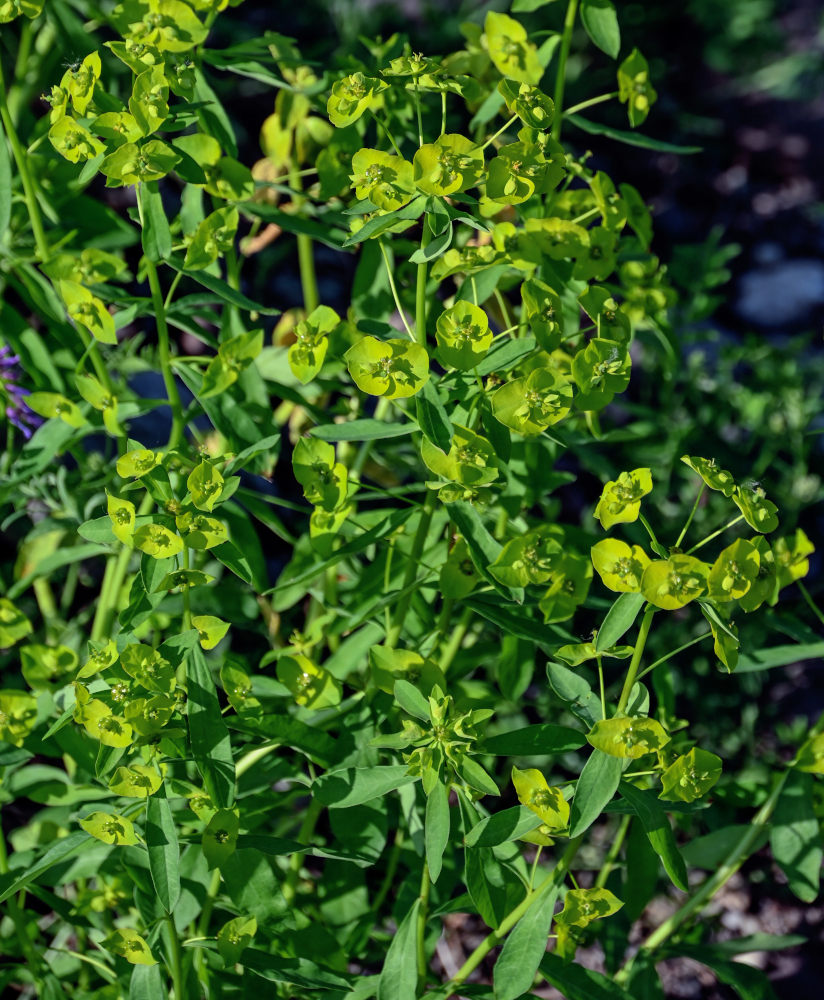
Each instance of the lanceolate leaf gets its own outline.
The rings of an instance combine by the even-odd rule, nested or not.
[[[585,765],[577,782],[570,815],[570,836],[575,837],[586,831],[598,817],[606,805],[610,802],[618,787],[624,763],[621,758],[607,755],[594,748]]]
[[[147,799],[145,836],[152,879],[159,899],[166,912],[172,913],[180,897],[179,848],[176,828],[170,804],[162,790]]]
[[[495,1000],[516,1000],[530,989],[542,958],[545,954],[558,892],[557,886],[551,885],[521,918],[507,937],[502,950],[495,964],[494,975]]]
[[[617,644],[632,626],[644,603],[644,594],[627,592],[619,595],[607,613],[597,635],[595,643],[596,651],[601,652]]]
[[[447,786],[437,782],[427,797],[425,816],[425,845],[427,862],[432,883],[437,882],[440,875],[443,861],[443,856],[449,840],[450,826],[449,793]]]
[[[396,930],[388,950],[378,984],[377,1000],[417,1000],[417,950],[416,945],[418,914],[421,900],[417,899]]]
[[[188,716],[189,732],[192,754],[208,791],[216,805],[227,808],[234,802],[235,790],[235,771],[229,734],[221,712],[212,676],[207,662],[199,646],[195,646],[188,655],[187,679],[188,685]]]
[[[617,58],[621,44],[620,31],[615,7],[611,0],[582,0],[581,7],[581,20],[589,36],[598,47],[613,59]]]
[[[628,801],[639,818],[647,834],[651,845],[660,858],[667,873],[676,887],[684,891],[688,891],[687,872],[685,862],[678,849],[668,817],[652,791],[639,789],[627,782],[622,782],[619,787],[622,796]]]

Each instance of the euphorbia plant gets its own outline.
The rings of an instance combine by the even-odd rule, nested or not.
[[[0,856],[10,964],[0,977],[40,996],[237,996],[260,976],[282,997],[522,997],[544,979],[572,998],[661,994],[654,962],[673,953],[698,957],[742,991],[754,980],[701,938],[695,917],[772,829],[772,853],[801,899],[815,898],[820,860],[810,774],[824,771],[818,725],[755,794],[758,811],[746,827],[704,819],[736,786],[718,753],[697,743],[662,692],[701,642],[731,674],[739,661],[738,613],[754,613],[807,573],[812,546],[803,532],[777,538],[778,513],[761,486],[739,481],[707,456],[683,456],[697,493],[691,512],[673,519],[651,468],[624,468],[584,517],[561,518],[557,493],[575,479],[576,457],[617,440],[612,405],[631,388],[636,347],[647,330],[663,337],[674,292],[651,249],[651,216],[636,189],[590,168],[562,126],[632,138],[577,113],[614,98],[626,103],[630,127],[642,124],[656,95],[637,49],[618,61],[617,91],[564,107],[567,60],[577,19],[606,57],[621,57],[619,22],[608,0],[570,0],[561,32],[539,32],[501,12],[465,26],[466,48],[440,58],[414,53],[397,37],[320,79],[289,40],[273,33],[226,50],[206,46],[220,4],[127,0],[106,21],[119,34],[55,81],[35,144],[56,154],[27,159],[4,90],[0,99],[20,192],[0,188],[5,279],[15,298],[4,310],[2,380],[10,422],[2,495],[19,542],[18,562],[4,569],[0,635],[12,681],[0,694],[0,763],[4,801],[26,797],[43,806]],[[208,79],[218,69],[278,85],[277,99],[261,130],[262,161],[244,166],[231,123]],[[240,257],[261,254],[285,233],[295,235],[304,304],[269,324],[279,305],[247,297]],[[432,961],[445,914],[467,913],[487,926],[482,942],[454,970]],[[96,177],[125,192],[121,219],[107,206],[102,230],[59,224],[68,198],[98,204],[87,191]],[[350,301],[321,303],[313,251],[318,241],[355,260]],[[663,877],[679,894],[674,913],[630,953],[627,936]],[[599,935],[609,946],[605,975],[575,964],[578,946]],[[717,509],[719,528],[685,548],[695,513],[705,501]],[[682,842],[710,829],[689,854],[692,865],[715,873],[691,887]],[[166,398],[145,398],[135,375],[159,371]],[[291,497],[265,487],[276,466],[286,466]],[[659,628],[671,651],[648,663],[647,640]],[[488,970],[487,957],[499,947],[490,985],[466,985]],[[181,333],[195,339],[197,353],[175,351]]]

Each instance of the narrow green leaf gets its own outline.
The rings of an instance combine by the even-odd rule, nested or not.
[[[144,252],[149,260],[156,264],[166,259],[171,255],[172,245],[172,239],[169,224],[164,209],[157,182],[144,183],[140,196],[143,227],[141,237]]]
[[[549,682],[558,697],[568,704],[570,711],[590,728],[603,717],[600,699],[583,676],[567,667],[553,661],[548,661],[546,669]]]
[[[687,865],[711,871],[723,863],[750,829],[748,824],[734,824],[721,828],[703,836],[695,838],[684,845],[681,852]],[[751,848],[750,855],[764,846],[768,839],[767,831],[763,830]]]
[[[431,880],[434,884],[437,881],[442,869],[443,855],[449,840],[450,827],[449,792],[446,786],[438,782],[434,787],[427,798],[425,815],[425,852]]]
[[[378,984],[377,1000],[417,1000],[417,923],[421,899],[417,899],[398,927],[389,947]]]
[[[180,854],[175,824],[171,808],[162,785],[157,793],[147,799],[145,837],[148,853],[150,871],[159,901],[167,912],[171,914],[180,897]]]
[[[642,824],[653,849],[660,858],[666,871],[674,885],[684,891],[688,891],[687,871],[685,862],[677,846],[667,814],[655,796],[654,791],[639,789],[627,782],[621,782],[619,786],[621,795],[629,802]]]
[[[264,202],[242,202],[237,205],[239,210],[270,223],[276,224],[285,231],[298,235],[305,235],[333,249],[340,250],[349,236],[348,232],[336,225],[308,218],[303,215],[291,214]]]
[[[246,948],[242,957],[244,970],[269,981],[290,984],[309,990],[349,990],[350,982],[342,975],[303,958],[287,958],[273,955],[257,949]]]
[[[466,835],[464,844],[468,847],[494,847],[517,839],[524,834],[534,830],[541,822],[540,817],[525,806],[515,806],[496,813],[479,821]]]
[[[57,841],[36,861],[21,874],[17,875],[14,872],[0,876],[0,902],[5,901],[8,897],[37,879],[42,874],[54,865],[64,860],[92,841],[91,837],[84,831],[77,831]]]
[[[632,1000],[629,994],[614,983],[612,978],[573,963],[568,964],[556,954],[549,952],[542,958],[539,968],[542,975],[563,994],[566,1000]]]
[[[12,199],[12,183],[11,162],[6,138],[0,123],[0,244],[4,239],[10,223]]]
[[[429,441],[442,451],[449,451],[454,431],[451,422],[434,386],[431,379],[424,384],[422,391],[417,394],[416,401],[416,413],[418,422],[423,433]]]
[[[615,600],[606,615],[596,637],[595,647],[597,652],[601,652],[612,647],[619,642],[635,621],[645,600],[642,593],[622,593]]]
[[[551,886],[524,914],[507,937],[502,950],[495,964],[493,975],[495,1000],[515,1000],[530,989],[539,965],[546,951],[547,942],[551,927],[558,890],[558,886]]]
[[[621,130],[608,126],[593,122],[576,114],[564,115],[564,120],[576,126],[588,134],[601,135],[629,145],[661,152],[668,152],[683,155],[698,153],[702,151],[702,147],[696,146],[682,146],[651,138],[643,135]]]
[[[485,527],[476,508],[466,500],[445,504],[453,520],[467,543],[472,561],[480,574],[500,593],[508,600],[515,600],[518,604],[523,601],[523,588],[510,588],[501,584],[493,577],[488,568],[497,558],[502,548]]]
[[[824,642],[814,642],[805,644],[788,644],[760,650],[756,652],[740,656],[736,669],[736,673],[753,672],[818,658],[824,657]]]
[[[489,353],[475,370],[479,375],[484,376],[494,373],[502,373],[508,371],[535,350],[537,346],[537,342],[534,337],[526,337],[515,340],[503,340],[499,346],[493,346]]]
[[[581,9],[581,20],[587,33],[594,44],[613,59],[618,58],[621,42],[619,25],[615,8],[611,0],[582,0]]]
[[[618,787],[623,767],[623,760],[594,749],[584,766],[577,782],[570,817],[570,837],[575,837],[586,831],[600,815],[606,805],[610,802]]]
[[[330,808],[340,808],[362,804],[383,796],[400,787],[417,779],[408,774],[406,765],[381,765],[371,767],[342,769],[338,771],[328,772],[317,779],[312,786],[313,793],[320,803]]]
[[[497,735],[486,740],[483,745],[483,752],[503,756],[530,756],[555,754],[577,749],[585,745],[586,739],[583,734],[571,728],[549,724],[535,724],[511,732]]]
[[[204,270],[188,270],[183,267],[182,262],[179,258],[171,257],[166,262],[177,271],[195,281],[215,294],[222,300],[247,311],[260,313],[266,315],[280,315],[280,310],[257,303],[251,300],[239,291],[231,287],[228,283]]]
[[[428,723],[430,719],[429,703],[422,693],[408,681],[399,678],[394,685],[395,699],[403,710],[408,714]]]
[[[366,418],[339,423],[326,424],[312,428],[309,432],[311,436],[330,442],[349,441],[361,441],[381,440],[410,435],[415,429],[414,423],[391,423],[370,418]]]
[[[234,802],[235,790],[235,772],[229,733],[222,715],[214,683],[206,660],[200,647],[196,646],[187,657],[188,709],[189,732],[192,755],[208,792],[215,804],[222,808],[230,808]]]
[[[376,216],[369,220],[355,233],[349,236],[344,242],[345,247],[355,245],[380,234],[399,222],[407,221],[411,222],[419,218],[424,212],[427,198],[421,195],[402,208],[382,215]]]

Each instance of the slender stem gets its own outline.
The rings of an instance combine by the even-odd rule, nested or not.
[[[283,896],[287,904],[291,906],[295,898],[298,878],[303,861],[303,854],[295,853],[291,856],[286,879],[282,887]],[[323,809],[322,805],[318,800],[313,799],[306,812],[296,839],[302,845],[308,844]]]
[[[577,217],[572,220],[572,224],[579,224],[587,220],[600,212],[600,209],[596,207],[589,210],[583,213]]]
[[[111,557],[105,571],[91,632],[91,639],[96,640],[109,636],[116,612],[119,595],[132,553],[132,549],[124,545],[116,556]],[[138,517],[147,514],[154,502],[150,494],[146,493],[136,513]]]
[[[6,133],[20,175],[38,254],[42,262],[49,261],[50,250],[44,227],[34,184],[29,169],[27,155],[18,138],[8,105],[6,91],[1,68],[0,71],[0,120]]]
[[[402,583],[401,591],[404,595],[397,603],[392,618],[392,626],[384,642],[387,648],[394,648],[400,636],[413,592],[412,585],[414,581],[432,519],[435,509],[435,491],[428,490],[421,511],[418,525],[407,560],[407,564]]]
[[[428,918],[429,900],[431,885],[430,874],[427,861],[424,860],[421,879],[420,904],[417,920],[416,937],[417,951],[418,987],[419,994],[425,991],[428,966],[425,947],[426,926]]]
[[[711,636],[712,631],[707,631],[693,639],[672,650],[652,663],[637,675],[636,680],[639,680],[677,654]]]
[[[444,674],[448,671],[455,657],[460,649],[473,616],[472,608],[466,608],[463,613],[457,625],[453,630],[448,642],[444,648],[439,660],[439,666]]]
[[[712,540],[720,535],[728,529],[738,523],[744,518],[743,513],[728,522],[720,528],[703,539],[686,552],[686,554],[691,554],[699,549]]]
[[[800,579],[797,583],[803,598],[817,619],[824,625],[824,616],[813,600],[806,587]]]
[[[646,643],[655,609],[653,605],[648,605],[641,623],[638,636],[619,700],[616,715],[619,715],[625,711],[633,687],[640,662]]]
[[[427,267],[426,261],[417,265],[416,288],[416,311],[415,315],[416,335],[419,344],[426,346],[426,303]],[[431,238],[431,231],[425,215],[424,217],[420,247],[422,251],[427,246]]]
[[[498,945],[521,918],[544,894],[554,888],[560,887],[583,839],[582,835],[571,840],[567,848],[552,873],[548,875],[538,888],[528,892],[524,899],[502,920],[498,928],[490,933],[472,953],[457,973],[447,985],[457,987],[464,983],[468,977],[492,949]]]
[[[560,138],[563,115],[563,103],[567,63],[578,6],[578,0],[569,0],[565,18],[559,55],[559,62],[556,77],[554,96],[554,117],[551,134],[556,141]]]
[[[445,90],[441,94],[441,135],[446,134],[447,108],[447,94]]]
[[[600,95],[586,100],[567,109],[565,114],[570,115],[586,109],[592,106],[605,102],[618,96],[618,91]]]
[[[383,129],[396,153],[398,156],[402,156],[399,148],[393,136],[385,122],[373,112],[370,111],[375,122]]]
[[[675,543],[675,548],[680,547],[682,541],[685,536],[690,525],[696,513],[705,489],[707,485],[702,481],[701,485],[690,513]]]
[[[632,966],[639,958],[648,956],[666,941],[695,913],[701,910],[735,873],[743,863],[772,815],[790,771],[789,768],[780,775],[770,795],[756,815],[737,844],[732,849],[720,866],[675,913],[666,920],[647,937],[636,955],[615,976],[615,982],[619,984],[626,982]]]
[[[180,943],[172,915],[168,914],[165,918],[167,923],[170,948],[171,973],[175,1000],[184,1000],[184,981],[182,965],[182,959]]]
[[[401,320],[407,332],[411,339],[415,340],[415,335],[408,321],[400,301],[394,279],[392,266],[390,262],[389,253],[383,241],[379,239],[378,242],[381,250],[385,265],[392,295]]]
[[[604,674],[602,656],[598,654],[597,659],[597,666],[599,678],[600,699],[602,712],[602,718],[606,720],[606,708],[604,682]]]
[[[543,845],[538,845],[534,860],[530,870],[529,887],[531,891],[534,887],[534,882],[543,849]]]
[[[485,150],[491,143],[514,124],[518,120],[518,116],[514,115],[496,132],[479,147],[481,151]]]
[[[414,95],[418,129],[419,147],[423,147],[423,139],[422,122],[421,107],[418,80],[418,76],[414,76]]]
[[[161,371],[172,413],[172,427],[169,440],[169,448],[173,450],[180,442],[183,435],[184,421],[182,403],[172,369],[170,358],[169,336],[165,313],[163,298],[156,266],[146,258],[147,273],[156,320]]]
[[[313,241],[309,235],[300,233],[296,235],[299,267],[304,308],[307,314],[312,312],[320,304],[313,253]],[[296,193],[302,190],[301,175],[293,170],[290,174],[290,182]],[[305,199],[296,194],[293,200],[296,208],[300,208]]]
[[[622,817],[615,835],[594,884],[594,888],[602,888],[606,883],[615,866],[616,860],[628,832],[631,816],[627,815]]]
[[[643,514],[639,514],[639,519],[647,532],[650,538],[653,548],[660,546],[660,544],[651,526],[646,518]]]
[[[501,311],[503,321],[505,328],[512,328],[513,324],[511,318],[506,302],[500,290],[496,287],[494,291],[495,298]]]

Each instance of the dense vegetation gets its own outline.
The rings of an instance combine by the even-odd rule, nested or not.
[[[644,192],[592,164],[588,136],[683,157],[701,152],[643,134],[657,97],[646,56],[625,44],[611,0],[523,1],[462,26],[464,47],[438,55],[414,51],[401,36],[359,41],[332,66],[304,58],[293,40],[270,31],[221,46],[223,22],[242,34],[243,6],[204,0],[127,0],[114,8],[80,0],[0,1],[4,81],[0,79],[0,388],[8,433],[0,467],[0,659],[1,987],[38,998],[282,996],[393,1000],[540,996],[549,983],[571,1000],[664,996],[656,965],[676,955],[701,961],[743,998],[773,996],[765,975],[734,956],[794,946],[799,938],[765,934],[718,941],[704,910],[746,862],[808,904],[818,896],[824,718],[779,717],[757,700],[773,673],[822,655],[821,612],[804,584],[815,549],[801,522],[821,483],[812,471],[818,396],[802,343],[780,361],[765,343],[726,344],[708,329],[730,253],[711,238],[660,261]],[[272,90],[275,110],[260,114],[260,154],[239,142],[227,101],[244,81]],[[612,82],[606,91],[566,101],[567,68],[582,34]],[[295,260],[301,305],[272,292]],[[620,129],[600,117],[613,104],[627,117]],[[330,302],[324,270],[346,275]],[[454,926],[464,927],[456,953],[443,945]],[[80,58],[55,71],[64,51]]]

